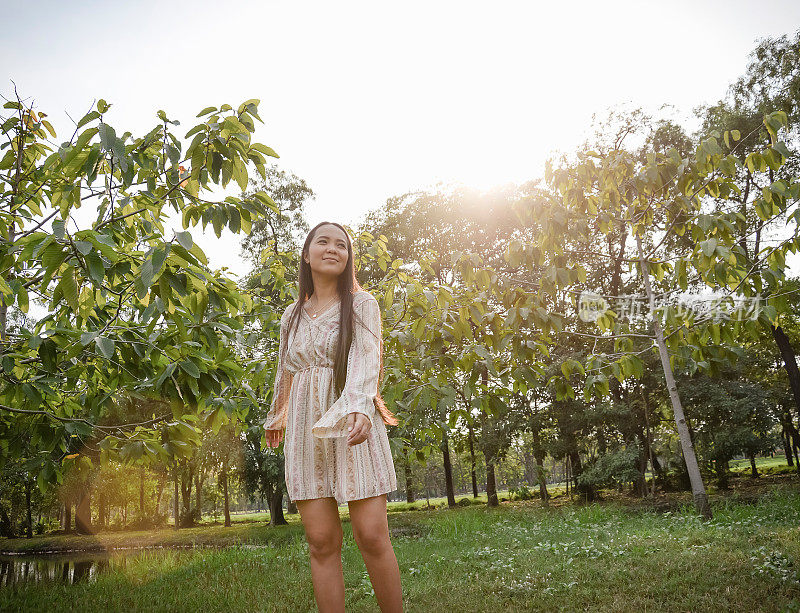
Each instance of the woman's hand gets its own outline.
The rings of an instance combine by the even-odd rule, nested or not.
[[[372,426],[368,417],[362,413],[354,412],[348,414],[347,418],[348,428],[348,433],[347,444],[351,446],[363,442],[367,437]]]
[[[283,438],[284,433],[284,429],[276,430],[271,430],[265,429],[265,436],[266,442],[268,447],[272,447],[277,448],[281,442]]]

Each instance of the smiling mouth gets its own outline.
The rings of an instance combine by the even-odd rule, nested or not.
[[[333,258],[323,258],[323,261],[327,261],[338,262],[338,260]]]

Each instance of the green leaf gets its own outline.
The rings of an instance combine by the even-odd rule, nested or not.
[[[77,249],[81,254],[85,256],[92,252],[94,247],[90,242],[81,240],[76,240],[75,245]]]
[[[196,117],[200,117],[213,112],[217,111],[217,108],[213,106],[209,106],[200,111],[196,116]]]
[[[151,257],[152,263],[153,275],[154,279],[160,273],[169,252],[171,246],[170,243],[165,243],[155,249]]]
[[[188,251],[197,258],[201,262],[205,265],[208,265],[208,260],[205,254],[198,244],[194,243]]]
[[[139,293],[140,298],[143,298],[147,290],[152,284],[154,274],[152,258],[148,258],[142,265],[140,269],[138,278],[144,291]]]
[[[114,356],[115,352],[115,344],[114,340],[102,336],[98,336],[95,340],[95,344],[100,352],[105,358],[110,359]]]
[[[200,378],[200,371],[196,364],[189,360],[185,360],[180,363],[180,368],[190,376],[194,378]]]
[[[95,250],[85,255],[85,260],[87,265],[89,277],[99,285],[103,282],[105,275],[105,268],[101,257]]]
[[[85,346],[89,344],[94,341],[98,336],[98,331],[92,332],[85,332],[81,334],[81,346]]]
[[[245,165],[240,158],[235,158],[233,162],[233,177],[236,181],[243,192],[247,189],[248,178],[247,171]]]
[[[56,372],[58,366],[57,345],[52,339],[44,339],[38,349],[38,353],[43,365],[44,369],[50,372]]]
[[[188,250],[192,249],[193,241],[190,231],[183,231],[175,234],[179,244],[185,249]]]
[[[106,123],[101,123],[98,129],[98,132],[102,148],[107,151],[112,151],[113,146],[117,138],[114,129]]]
[[[714,237],[703,241],[699,245],[703,252],[707,257],[711,257],[715,252],[717,245],[717,241]]]
[[[273,149],[261,143],[253,143],[250,148],[253,149],[271,157],[278,158],[280,157]]]
[[[17,302],[18,306],[23,313],[28,313],[29,307],[29,298],[27,290],[24,285],[20,284],[19,288],[17,290]]]
[[[172,376],[177,366],[176,363],[172,362],[165,369],[155,382],[154,385],[156,389],[160,389],[166,379]]]
[[[61,279],[58,285],[60,287],[65,299],[70,307],[77,312],[79,309],[78,292],[78,288],[75,276],[75,271],[73,267],[68,265],[62,274]]]
[[[778,141],[772,148],[783,156],[783,158],[788,159],[791,157],[791,151],[787,147],[782,141]]]
[[[56,238],[63,241],[65,234],[65,220],[53,220],[52,227],[53,233]]]
[[[168,156],[170,163],[174,166],[178,166],[180,161],[180,150],[176,147],[169,145],[167,148]]]
[[[227,216],[223,210],[219,208],[214,210],[212,218],[212,222],[215,233],[218,238],[221,237],[221,232],[227,220]]]
[[[234,233],[239,233],[241,229],[241,216],[239,210],[232,206],[229,209],[229,229]]]
[[[77,124],[77,128],[81,128],[88,123],[100,117],[100,113],[96,111],[91,111],[85,115]]]

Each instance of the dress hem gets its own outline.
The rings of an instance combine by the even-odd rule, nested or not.
[[[397,491],[396,487],[395,489],[359,497],[357,498],[344,499],[340,500],[333,496],[316,496],[312,498],[298,498],[296,499],[292,498],[293,502],[308,500],[313,500],[325,498],[332,498],[336,500],[338,507],[348,502],[374,497],[382,495],[387,495],[387,503],[388,501],[388,494],[392,492]]]

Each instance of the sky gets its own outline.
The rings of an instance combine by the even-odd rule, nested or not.
[[[655,112],[664,102],[692,129],[691,109],[718,101],[746,67],[748,55],[759,38],[789,34],[800,28],[800,2],[775,0],[588,2],[349,2],[177,2],[141,0],[136,2],[0,1],[5,25],[0,43],[0,94],[11,96],[13,79],[20,93],[49,115],[61,141],[71,136],[73,125],[100,97],[114,104],[106,119],[120,133],[128,129],[139,137],[156,126],[159,108],[182,123],[176,132],[183,137],[203,107],[261,99],[255,138],[279,152],[278,166],[304,179],[317,195],[305,208],[310,226],[326,218],[353,225],[392,196],[443,182],[456,182],[482,189],[541,177],[546,158],[556,151],[569,151],[585,139],[593,116],[618,105]],[[238,248],[240,237],[225,231],[221,239],[196,227],[191,231],[215,268],[226,266],[234,276],[247,271]]]

